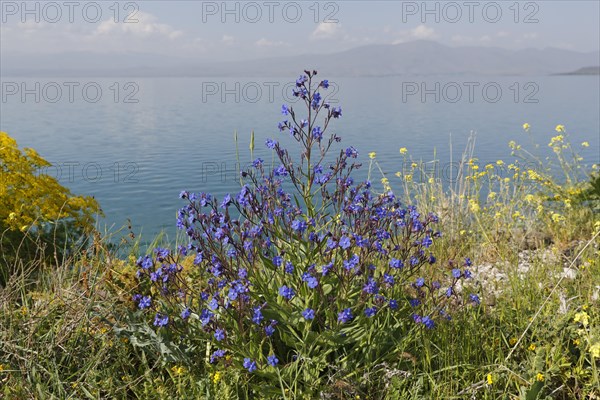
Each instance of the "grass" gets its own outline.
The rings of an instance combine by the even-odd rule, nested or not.
[[[395,364],[379,364],[363,378],[377,382],[373,391],[346,379],[333,376],[321,379],[321,397],[335,399],[593,399],[599,397],[600,314],[599,309],[600,271],[600,218],[593,202],[577,200],[576,194],[586,189],[584,181],[566,181],[551,168],[536,169],[537,176],[518,163],[496,162],[492,167],[479,165],[474,157],[474,140],[464,153],[456,181],[449,187],[419,161],[413,161],[407,153],[401,154],[412,167],[395,178],[382,176],[382,189],[389,188],[424,210],[438,213],[445,234],[434,250],[440,258],[472,257],[476,266],[472,285],[480,290],[482,306],[467,309],[433,331],[417,330],[403,341]],[[81,399],[264,398],[260,392],[252,392],[247,381],[254,378],[234,369],[217,370],[200,357],[183,357],[167,338],[157,337],[152,330],[132,340],[126,333],[131,324],[140,324],[140,316],[130,300],[136,286],[133,265],[140,251],[134,238],[119,233],[97,235],[91,247],[80,249],[59,265],[45,265],[40,261],[14,261],[10,278],[0,293],[0,399]],[[302,398],[291,388],[271,397],[291,399]],[[562,172],[575,165],[564,157],[560,163]],[[369,171],[381,174],[374,154]],[[515,144],[513,151],[517,160],[521,149]],[[499,173],[502,165],[511,175]],[[205,349],[194,349],[194,354],[203,354]]]

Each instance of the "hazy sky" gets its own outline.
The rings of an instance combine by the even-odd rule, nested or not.
[[[514,49],[555,47],[580,51],[597,51],[600,47],[600,1],[448,1],[430,2],[414,1],[264,1],[248,2],[174,1],[59,1],[29,2],[0,0],[1,17],[0,44],[3,52],[54,53],[71,51],[120,52],[144,52],[176,57],[190,57],[210,61],[241,59],[311,53],[328,53],[368,44],[388,44],[420,39],[434,40],[451,46],[470,45],[495,46]]]

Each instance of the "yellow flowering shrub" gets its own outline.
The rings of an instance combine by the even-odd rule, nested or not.
[[[93,197],[74,196],[69,189],[63,186],[53,177],[42,171],[51,164],[31,148],[19,149],[16,140],[4,132],[0,132],[0,229],[2,233],[0,237],[0,252],[7,257],[17,257],[16,252],[24,238],[40,240],[59,252],[67,247],[66,245],[82,238],[93,226],[96,214],[101,213],[98,203]],[[21,245],[18,256],[24,260],[28,254],[36,254],[36,241],[32,246]],[[9,273],[3,269],[0,273],[0,285]],[[32,241],[26,241],[29,245]]]

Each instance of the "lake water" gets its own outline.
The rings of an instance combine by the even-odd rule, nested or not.
[[[162,229],[171,236],[175,233],[175,213],[184,203],[178,197],[180,190],[207,191],[219,195],[238,190],[238,172],[233,132],[238,131],[241,163],[251,162],[248,147],[251,130],[256,134],[255,156],[272,159],[264,146],[265,138],[276,138],[289,147],[297,145],[288,134],[278,132],[277,123],[283,119],[280,110],[282,103],[295,104],[289,93],[292,79],[155,78],[67,79],[62,78],[30,79],[3,77],[0,128],[16,138],[21,147],[32,147],[56,166],[47,170],[75,193],[96,196],[107,216],[100,224],[114,230],[131,220],[134,230],[147,240]],[[471,132],[476,132],[476,153],[481,163],[511,158],[507,143],[512,139],[527,145],[529,139],[520,126],[527,121],[532,126],[531,133],[545,152],[557,124],[565,125],[574,145],[587,140],[591,145],[582,152],[587,164],[600,163],[600,82],[598,76],[490,77],[442,76],[337,79],[323,76],[332,82],[330,100],[343,107],[343,117],[332,124],[332,131],[342,135],[344,148],[351,144],[359,150],[361,160],[368,164],[368,153],[374,151],[393,185],[395,172],[403,167],[398,148],[406,146],[414,159],[432,160],[434,148],[442,166],[450,161],[450,140],[454,150],[454,160],[459,158]],[[366,173],[366,164],[358,178]]]

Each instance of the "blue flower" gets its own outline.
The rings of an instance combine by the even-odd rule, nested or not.
[[[452,270],[452,276],[457,279],[461,277],[461,273],[462,274],[460,269],[459,269],[456,268]]]
[[[391,309],[396,310],[398,308],[398,304],[397,300],[391,299],[389,301],[389,305]]]
[[[312,289],[316,288],[318,285],[318,280],[308,272],[305,272],[302,276],[302,280],[306,282],[308,287]]]
[[[281,109],[281,113],[284,115],[288,115],[289,114],[289,110],[287,106],[287,105],[283,104],[285,105],[282,105]]]
[[[433,329],[435,325],[434,321],[428,316],[424,316],[421,320],[421,321],[425,326],[428,329]]]
[[[210,358],[210,362],[211,364],[215,362],[219,358],[221,358],[225,356],[226,352],[226,350],[217,349],[211,356]]]
[[[202,309],[201,313],[199,318],[202,324],[202,326],[206,326],[210,321],[212,317],[214,314],[210,311],[206,309]]]
[[[383,279],[385,283],[391,286],[392,286],[395,284],[395,280],[393,276],[389,274],[385,273],[384,274]]]
[[[344,260],[343,263],[343,265],[345,269],[350,270],[357,266],[359,262],[359,256],[355,254],[348,260]]]
[[[403,261],[398,259],[392,258],[390,262],[389,263],[390,266],[395,269],[400,269],[404,267],[404,265]]]
[[[327,89],[329,86],[329,82],[326,78],[325,80],[321,81],[319,85],[319,86],[325,88],[323,89]]]
[[[253,308],[253,315],[252,320],[255,324],[259,325],[264,318],[264,317],[262,314],[261,309],[260,307],[257,307]]]
[[[425,282],[424,278],[420,277],[416,279],[415,286],[417,287],[421,287],[423,286]]]
[[[422,240],[422,244],[425,248],[429,248],[432,244],[433,242],[430,236],[427,236]]]
[[[247,369],[250,373],[254,372],[257,368],[256,362],[251,360],[250,358],[244,358],[243,365],[243,367]]]
[[[283,285],[283,286],[279,288],[279,295],[287,299],[287,300],[291,300],[294,297],[295,293],[293,289],[285,285]]]
[[[468,279],[471,278],[472,278],[472,274],[470,270],[466,269],[465,269],[463,273],[463,276]]]
[[[468,257],[465,258],[465,263],[464,265],[468,267],[472,266],[472,262],[470,258]]]
[[[301,87],[308,79],[309,78],[305,75],[300,75],[298,79],[296,81],[296,85],[297,87]]]
[[[267,139],[265,143],[268,148],[273,149],[276,147],[277,143],[277,142],[271,139]]]
[[[151,257],[149,256],[145,256],[142,261],[141,263],[141,267],[144,269],[148,270],[149,269],[153,266],[153,261]]]
[[[342,116],[342,111],[341,107],[334,107],[331,112],[333,118],[338,118]]]
[[[275,331],[275,329],[273,325],[267,325],[264,329],[267,336],[269,336],[269,337],[273,335]]]
[[[353,316],[350,308],[347,308],[342,311],[338,313],[338,322],[345,323],[350,322],[353,318]]]
[[[312,133],[313,138],[318,141],[322,140],[323,134],[323,133],[320,126],[317,126],[313,128]]]
[[[217,328],[214,334],[214,336],[217,341],[221,341],[225,338],[225,334],[224,330]]]
[[[275,367],[279,362],[278,358],[274,355],[271,355],[267,357],[267,361],[270,366]]]
[[[167,315],[163,315],[159,313],[158,312],[155,316],[154,322],[153,324],[158,327],[163,327],[167,325],[169,321],[169,317]]]
[[[306,308],[303,312],[302,310],[302,315],[305,320],[311,320],[315,318],[315,314],[314,310],[310,308]]]
[[[342,236],[339,241],[339,245],[343,250],[347,249],[351,246],[351,242],[349,237],[345,236]]]
[[[376,281],[373,278],[369,277],[368,282],[364,285],[363,290],[365,292],[371,294],[377,294],[379,291]]]
[[[141,298],[138,305],[140,309],[144,309],[150,307],[151,305],[151,297],[149,296],[145,296]]]
[[[372,317],[376,314],[377,310],[377,308],[375,307],[369,307],[365,309],[364,313],[366,317]]]
[[[300,233],[301,235],[307,228],[307,223],[303,220],[301,220],[295,219],[292,223],[291,225],[292,229]]]
[[[274,170],[275,177],[276,176],[287,176],[288,174],[286,167],[282,164]]]
[[[289,261],[287,261],[284,268],[284,272],[290,274],[292,274],[294,272],[294,268],[293,264]]]
[[[352,146],[351,146],[345,150],[345,153],[347,157],[353,158],[357,158],[358,156],[358,151]]]
[[[409,303],[411,306],[412,307],[416,307],[421,304],[420,300],[418,299],[411,299],[410,298]]]
[[[330,249],[332,249],[332,250],[336,248],[338,244],[334,239],[330,238],[328,238],[326,246]]]
[[[478,296],[479,295],[474,294],[470,294],[469,297],[470,301],[478,305],[480,304],[480,300]]]
[[[231,198],[230,194],[226,194],[223,199],[223,202],[221,204],[221,208],[227,208],[231,203]]]
[[[264,161],[264,160],[260,158],[258,158],[253,161],[253,167],[256,168],[261,167]]]
[[[333,261],[327,264],[322,266],[322,275],[325,276],[327,275],[330,270],[333,266]]]
[[[191,315],[191,311],[190,309],[186,307],[180,314],[181,318],[185,320],[186,319]]]

